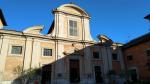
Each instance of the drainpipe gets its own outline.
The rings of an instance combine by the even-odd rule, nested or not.
[[[31,68],[32,63],[32,59],[33,55],[33,50],[34,38],[32,38],[32,47],[31,56],[30,67],[31,70],[32,66]]]
[[[24,35],[23,31],[22,33],[25,38],[25,43],[24,52],[23,59],[22,72],[24,71],[24,67],[25,57],[26,47],[27,39],[26,35]]]

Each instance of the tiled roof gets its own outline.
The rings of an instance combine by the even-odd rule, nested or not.
[[[146,42],[150,41],[150,33],[148,33],[146,34],[141,36],[130,41],[124,45],[124,49],[132,47],[140,44]]]

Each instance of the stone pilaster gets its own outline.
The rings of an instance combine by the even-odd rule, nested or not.
[[[125,70],[124,59],[123,54],[121,48],[118,49],[118,54],[120,58],[121,70]]]
[[[107,76],[107,74],[111,69],[112,71],[112,57],[111,59],[112,55],[112,51],[110,47],[105,47],[103,46],[101,47],[102,51],[103,64],[104,70],[103,69],[104,73],[104,80],[106,84],[109,80]]]
[[[89,19],[88,18],[84,18],[83,22],[84,21],[83,27],[84,25],[84,37],[85,35],[84,40],[93,41],[92,37],[91,36],[90,30]]]
[[[64,61],[64,57],[65,57],[63,53],[64,51],[64,47],[63,43],[56,42],[56,53],[55,57],[56,55],[55,68],[55,80],[51,83],[54,84],[52,83],[57,84],[69,84],[69,82],[66,78],[65,67]]]
[[[8,53],[9,43],[9,39],[8,38],[4,36],[1,40],[1,45],[2,43],[1,47],[0,58],[0,75],[1,77],[0,77],[3,81],[2,77],[3,78],[3,74],[5,67],[6,58]]]
[[[64,56],[63,51],[64,53],[64,45],[60,43],[58,43],[57,46],[57,52],[56,50],[57,54],[56,53],[57,58],[56,60],[58,61],[56,61],[57,65],[56,68],[57,66],[57,72],[59,73],[63,73],[64,71],[64,66],[63,68],[64,64],[64,59],[63,61]]]
[[[92,56],[90,47],[87,45],[86,46],[84,50],[84,58],[86,65],[85,64],[86,68],[85,66],[86,73],[92,73],[91,58],[91,56]]]
[[[102,54],[103,62],[104,71],[104,75],[107,74],[108,69],[108,65],[107,61],[108,61],[106,49],[105,47],[101,47]]]
[[[92,60],[91,56],[92,58],[91,50],[89,45],[86,45],[84,49],[84,66],[85,70],[84,68],[85,72],[83,73],[84,75],[83,79],[81,79],[81,84],[94,84],[94,82],[92,70],[93,69],[92,65],[92,61],[91,58]]]
[[[24,70],[26,70],[30,68],[38,68],[39,66],[39,64],[40,60],[39,62],[40,58],[38,58],[42,55],[41,52],[40,40],[39,42],[37,39],[27,38],[25,44],[25,49],[24,53],[25,51],[24,64],[24,68],[23,66]]]
[[[110,71],[111,69],[112,71],[112,51],[111,47],[106,47],[106,51],[108,59],[108,62],[109,66],[108,66]]]
[[[54,23],[54,29],[52,33],[52,36],[54,36],[58,37],[59,31],[59,14],[57,13],[54,14],[55,18],[54,16],[55,20],[54,18],[55,23],[54,21],[55,25]]]
[[[32,68],[36,68],[40,67],[40,60],[39,62],[40,58],[41,54],[42,55],[41,53],[42,49],[41,51],[40,41],[36,39],[33,40],[33,45],[32,58],[32,62],[31,66]]]
[[[0,51],[2,48],[3,36],[0,35]],[[0,53],[1,55],[1,50]]]
[[[33,42],[33,39],[31,38],[27,38],[25,44],[26,42],[25,46],[25,50],[24,53],[25,51],[24,64],[23,69],[26,70],[30,68],[31,59],[32,55],[32,50],[33,44],[32,46]]]

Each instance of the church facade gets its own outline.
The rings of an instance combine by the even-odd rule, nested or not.
[[[112,69],[117,73],[115,74],[120,74],[121,70],[124,70],[124,64],[122,52],[121,48],[122,44],[116,43],[111,40],[111,39],[104,35],[99,35],[98,37],[99,41],[98,42],[92,39],[90,32],[90,25],[89,25],[91,16],[90,18],[89,14],[85,10],[74,4],[64,4],[53,10],[54,18],[53,22],[49,30],[47,35],[43,35],[39,32],[43,29],[43,26],[41,25],[30,27],[21,32],[13,30],[8,30],[1,28],[0,31],[0,66],[1,64],[0,71],[0,81],[4,84],[9,84],[14,83],[15,79],[19,78],[19,74],[15,73],[17,67],[19,66],[21,71],[24,71],[33,68],[40,68],[41,70],[40,72],[41,84],[94,84],[107,83],[109,80],[108,74]]]

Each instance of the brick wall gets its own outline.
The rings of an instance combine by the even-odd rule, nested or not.
[[[148,71],[146,66],[145,65],[148,59],[150,59],[150,56],[147,56],[146,50],[149,49],[150,49],[150,42],[144,42],[146,43],[142,43],[132,47],[128,48],[123,51],[125,57],[125,61],[127,69],[129,69],[133,67],[136,67],[137,69],[138,75],[139,73],[139,78],[145,80],[146,79],[150,79],[150,71]],[[130,60],[130,62],[127,58],[127,56],[130,56],[128,55],[132,56],[133,60]]]

